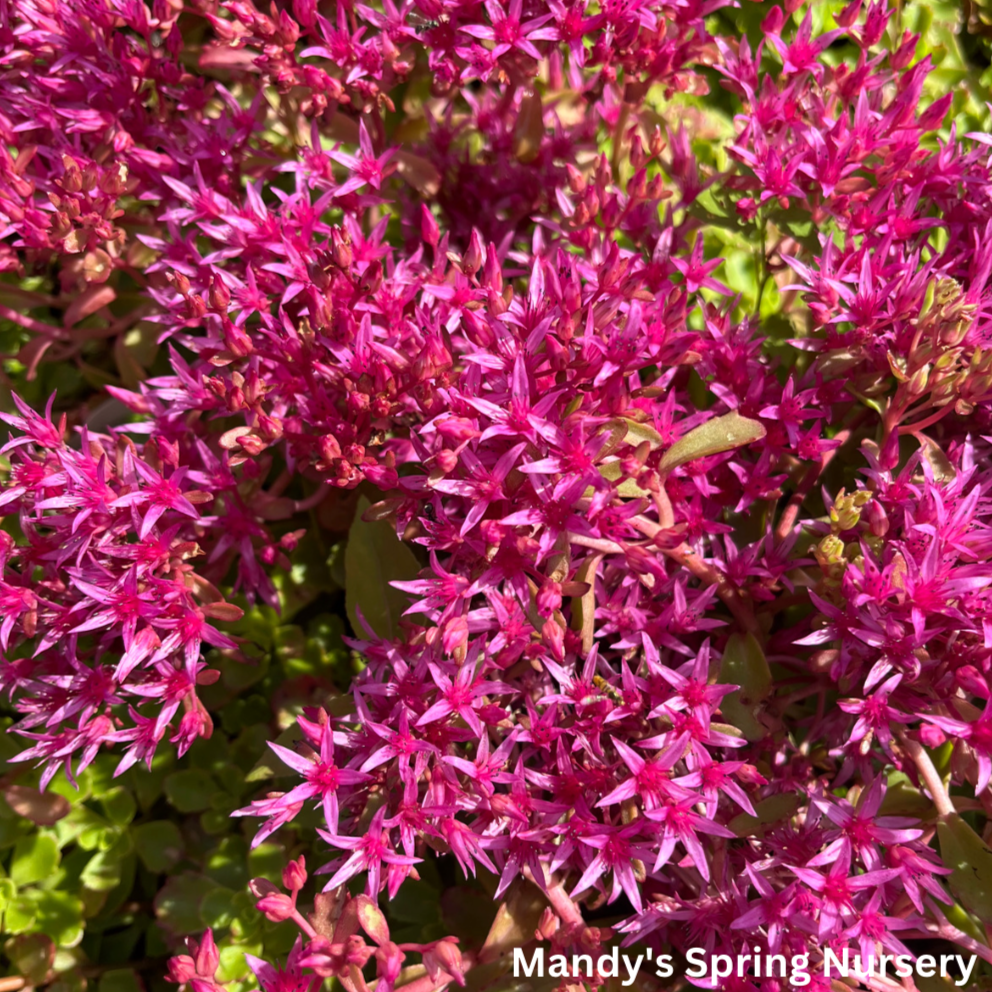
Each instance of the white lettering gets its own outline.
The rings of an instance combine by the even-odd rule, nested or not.
[[[524,952],[522,948],[514,948],[513,967],[513,974],[516,979],[522,975],[529,978],[534,977],[543,977],[544,967],[544,949],[539,947],[534,952],[528,965]]]

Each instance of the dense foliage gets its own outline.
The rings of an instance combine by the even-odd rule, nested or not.
[[[992,143],[988,22],[983,4],[689,0],[276,0],[13,0],[0,6],[0,342],[7,441],[0,453],[0,688],[3,692],[0,906],[7,971],[0,992],[167,989],[285,992],[434,992],[450,984],[511,992],[514,948],[598,954],[621,943],[681,959],[689,951],[809,954],[815,992],[832,988],[815,970],[826,951],[977,954],[971,988],[992,985],[992,317]],[[701,985],[731,992],[787,992],[789,981],[748,975]],[[863,978],[857,988],[910,992],[955,987],[947,980]],[[641,972],[638,992],[691,985]],[[528,982],[538,992],[580,984],[575,976]]]

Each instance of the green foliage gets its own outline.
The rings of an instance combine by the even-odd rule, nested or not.
[[[353,656],[342,639],[349,634],[342,595],[327,566],[329,551],[310,543],[292,555],[292,570],[277,581],[280,610],[245,603],[245,617],[232,627],[243,643],[238,659],[212,652],[206,660],[222,677],[200,691],[216,725],[211,739],[196,742],[185,757],[177,759],[174,748],[161,746],[150,768],[141,765],[115,777],[121,754],[101,754],[76,777],[78,789],[60,774],[40,793],[36,770],[10,759],[31,742],[0,732],[0,940],[5,960],[0,966],[57,992],[166,992],[172,987],[163,981],[168,954],[180,951],[182,939],[214,926],[221,956],[220,974],[238,992],[249,975],[244,953],[276,958],[290,950],[294,934],[291,927],[266,923],[247,887],[252,876],[278,880],[286,859],[314,846],[316,817],[300,817],[298,850],[272,842],[248,849],[257,822],[230,818],[230,812],[256,798],[263,778],[287,772],[267,747],[306,705],[319,700],[342,709],[351,699],[341,695],[355,670]],[[7,731],[13,720],[0,715],[0,730]],[[260,773],[248,774],[267,760],[272,764]]]
[[[420,566],[412,551],[398,539],[392,526],[384,520],[367,522],[362,517],[369,507],[369,501],[363,497],[359,501],[354,522],[351,527],[345,558],[347,612],[353,628],[360,636],[365,631],[357,616],[359,609],[370,627],[381,637],[392,637],[397,633],[400,617],[410,603],[407,594],[391,586],[389,582],[411,580],[417,576]]]

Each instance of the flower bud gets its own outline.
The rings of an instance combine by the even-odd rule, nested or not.
[[[283,884],[285,888],[294,893],[299,891],[305,885],[307,878],[307,873],[305,865],[305,858],[302,854],[300,857],[290,862],[284,869],[282,874]]]
[[[573,194],[580,195],[585,191],[586,185],[586,180],[580,171],[570,164],[566,164],[569,188]]]
[[[479,231],[473,226],[469,247],[464,256],[462,262],[462,271],[469,275],[474,275],[482,266],[485,260],[485,248]]]
[[[169,981],[179,984],[188,984],[197,974],[196,966],[192,958],[187,955],[178,955],[169,959],[167,967]]]
[[[900,72],[909,67],[915,57],[916,50],[920,37],[918,34],[912,34],[908,31],[904,32],[903,40],[895,52],[891,53],[890,58],[890,65],[895,71]]]
[[[211,285],[209,293],[209,300],[212,308],[223,313],[227,313],[231,299],[231,293],[219,275],[213,274],[211,281]]]
[[[862,0],[852,0],[841,12],[835,15],[835,20],[838,26],[846,30],[856,23],[862,6]]]
[[[754,765],[745,763],[735,773],[737,778],[745,785],[753,785],[762,786],[768,784],[768,780],[762,775]]]
[[[537,612],[543,617],[550,617],[552,613],[561,608],[562,602],[562,589],[560,583],[548,579],[538,593],[536,599]]]
[[[377,976],[388,988],[392,988],[403,967],[404,954],[394,942],[387,940],[375,952],[375,957],[378,965]]]
[[[450,449],[445,448],[436,454],[435,459],[435,463],[440,471],[447,475],[454,471],[458,464],[458,457],[456,453]]]
[[[437,222],[432,213],[426,204],[421,204],[421,233],[424,241],[428,243],[432,248],[436,248],[440,239],[440,230]]]
[[[497,547],[501,544],[509,530],[507,526],[500,524],[499,521],[491,519],[485,519],[480,521],[479,528],[480,533],[487,545],[493,547]]]
[[[889,523],[885,509],[877,500],[872,500],[868,505],[866,513],[868,525],[872,535],[879,537],[883,537],[888,531],[889,527]]]
[[[467,644],[469,632],[467,619],[463,616],[451,618],[444,624],[442,638],[442,646],[444,651],[450,655],[464,649]]]
[[[334,228],[331,232],[331,239],[332,243],[331,256],[333,263],[341,269],[350,269],[353,259],[353,254],[351,250],[350,243],[338,228]]]
[[[774,7],[764,19],[761,23],[761,29],[763,34],[779,35],[784,23],[784,14],[781,7]]]
[[[926,747],[933,748],[939,747],[945,742],[946,738],[942,729],[933,725],[924,725],[919,730],[919,736],[920,740]]]
[[[219,967],[219,952],[213,938],[212,929],[207,928],[201,940],[195,958],[197,972],[202,977],[212,978]]]
[[[915,398],[923,394],[926,390],[930,374],[930,365],[925,365],[916,371],[911,377],[907,388],[910,396]]]
[[[544,623],[541,633],[542,642],[550,649],[553,656],[558,663],[564,660],[564,630],[555,620],[549,619]]]
[[[256,903],[257,910],[265,915],[267,919],[273,922],[282,922],[292,917],[295,911],[295,907],[291,898],[283,893],[274,893],[265,896]]]
[[[205,316],[208,311],[205,301],[198,295],[194,294],[187,297],[185,303],[185,307],[181,308],[186,318],[190,320],[198,320]]]
[[[432,981],[436,980],[441,971],[452,977],[458,985],[465,986],[465,980],[461,952],[457,946],[457,938],[448,937],[439,941],[429,950],[424,952],[423,962]]]
[[[640,170],[644,167],[648,160],[643,144],[639,134],[635,132],[631,140],[629,155],[631,164],[635,171]]]
[[[560,919],[550,907],[546,907],[543,912],[535,932],[535,939],[540,940],[546,940],[550,941],[558,931],[560,924]]]

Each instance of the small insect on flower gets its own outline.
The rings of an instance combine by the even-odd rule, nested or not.
[[[600,675],[595,675],[592,680],[594,687],[599,691],[601,695],[597,697],[589,697],[597,701],[603,701],[607,699],[620,704],[624,701],[620,692]]]
[[[439,19],[435,19],[429,18],[415,11],[412,11],[407,14],[408,21],[414,28],[418,28],[422,31],[428,31],[439,27],[450,22],[450,17],[446,14],[442,14]]]

